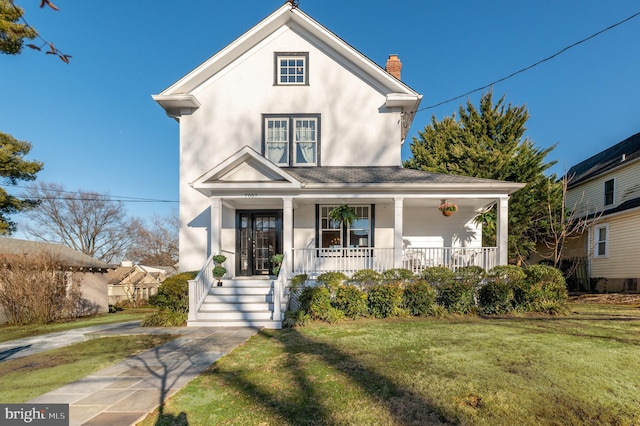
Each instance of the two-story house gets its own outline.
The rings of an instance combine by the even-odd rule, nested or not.
[[[454,267],[472,264],[487,268],[507,262],[507,216],[509,195],[524,185],[515,183],[430,173],[401,168],[401,148],[423,96],[400,80],[401,64],[397,55],[390,55],[384,69],[300,10],[287,2],[265,19],[163,92],[152,97],[180,124],[180,269],[202,271],[191,285],[189,324],[256,324],[280,327],[283,287],[291,275],[304,272],[312,278],[325,271],[342,271],[348,274],[362,268],[382,270],[407,266],[416,271],[435,265]],[[481,227],[473,221],[477,213],[497,203],[498,209],[498,247],[482,247]],[[211,255],[226,255],[227,278],[222,287],[211,288]],[[358,217],[351,225],[330,219],[332,209],[346,204]],[[285,255],[278,279],[268,279],[272,271],[272,256]],[[244,293],[259,293],[258,286],[267,287],[269,306],[253,304],[242,307],[238,303],[264,302],[264,294],[253,298]],[[444,201],[457,204],[458,212],[446,218],[438,208]]]
[[[589,222],[588,231],[570,247],[567,256],[587,256],[588,275],[597,283],[597,291],[638,291],[638,282],[640,273],[640,132],[599,153],[571,167],[567,173],[568,185],[566,201],[567,208],[574,210],[577,217],[587,218]]]

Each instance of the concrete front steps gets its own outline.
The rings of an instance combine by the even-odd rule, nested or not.
[[[197,319],[188,321],[188,326],[236,327],[240,326],[261,327],[272,329],[282,329],[282,320],[273,318],[273,279],[252,278],[254,279],[232,279],[223,280],[223,285],[219,287],[214,285],[210,290],[198,312]],[[286,309],[286,300],[281,303],[281,313]]]

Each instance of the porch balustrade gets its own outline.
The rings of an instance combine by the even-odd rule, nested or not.
[[[213,267],[214,269],[213,254],[207,260],[204,266],[193,280],[188,280],[189,304],[188,320],[192,321],[197,319],[197,312],[204,301],[215,280],[213,276]]]
[[[313,248],[311,249],[293,249],[293,257],[292,261],[294,274],[307,274],[311,276],[316,276],[325,272],[335,272],[339,271],[349,275],[361,269],[370,269],[380,272],[394,268],[394,248]],[[493,268],[497,263],[497,247],[470,248],[454,247],[412,247],[403,251],[402,267],[418,273],[429,267],[440,266],[446,267],[454,271],[465,266],[479,266],[486,270]]]

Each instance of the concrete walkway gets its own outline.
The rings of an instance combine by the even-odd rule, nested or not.
[[[259,328],[243,327],[227,327],[223,328],[201,327],[175,328],[145,328],[129,323],[123,323],[118,326],[88,331],[82,339],[110,335],[153,334],[177,334],[182,336],[167,343],[146,351],[27,402],[30,403],[68,403],[70,407],[70,425],[100,425],[119,426],[132,425],[141,420],[217,360],[228,353],[258,332]],[[70,335],[64,340],[73,343]],[[27,349],[16,352],[21,354],[26,353]],[[2,345],[18,342],[14,341]],[[46,340],[45,336],[39,337]]]

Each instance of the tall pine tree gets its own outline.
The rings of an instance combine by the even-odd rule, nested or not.
[[[548,208],[548,185],[556,185],[556,175],[545,176],[545,173],[556,161],[546,162],[545,158],[555,145],[545,149],[537,148],[531,140],[525,137],[528,112],[524,106],[506,105],[504,96],[494,104],[493,95],[490,91],[481,97],[478,109],[468,100],[465,106],[460,106],[457,120],[455,114],[440,121],[433,117],[430,122],[411,143],[412,157],[403,163],[405,167],[433,172],[526,183],[525,187],[513,194],[510,200],[509,225],[509,257],[512,262],[521,263],[535,250],[535,246],[549,231]],[[493,207],[489,212],[475,218],[483,224],[483,245],[494,246],[496,239],[496,213]],[[555,199],[550,202],[557,205],[562,199]]]

